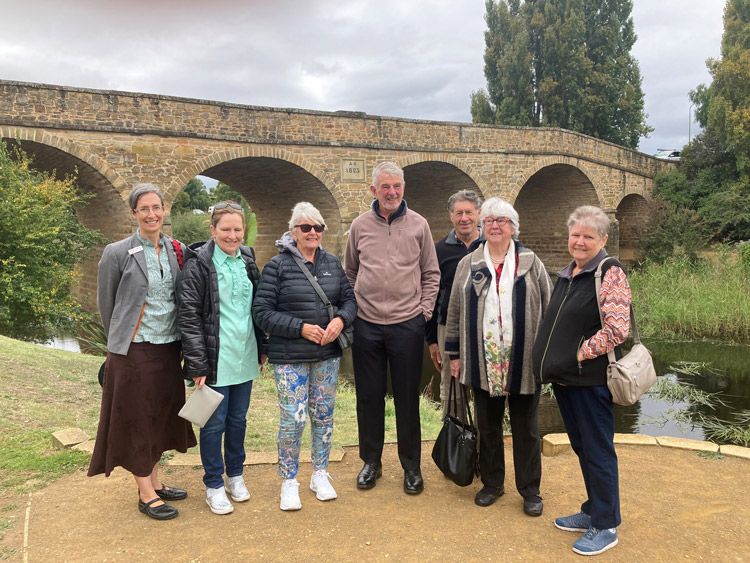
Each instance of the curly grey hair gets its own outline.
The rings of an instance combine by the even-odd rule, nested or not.
[[[289,231],[293,230],[300,220],[306,219],[315,224],[325,225],[325,221],[319,211],[311,203],[302,201],[296,204],[292,210],[292,214],[289,223]]]
[[[480,215],[480,221],[487,217],[507,217],[512,225],[514,232],[512,236],[513,240],[518,240],[518,236],[520,232],[520,225],[518,213],[509,202],[501,198],[493,197],[485,201],[481,208]]]
[[[569,232],[575,224],[579,224],[593,228],[602,238],[608,235],[611,222],[610,218],[600,207],[589,205],[585,205],[577,208],[572,212],[568,219],[567,224]]]

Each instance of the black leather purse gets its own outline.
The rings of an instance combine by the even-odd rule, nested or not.
[[[453,413],[449,411],[443,419],[443,426],[435,442],[432,453],[433,460],[442,473],[456,484],[460,486],[467,486],[471,484],[475,475],[479,476],[477,445],[477,430],[473,423],[470,406],[467,400],[465,388],[452,377],[449,394],[449,405],[452,405]],[[457,405],[453,398],[456,393],[456,385],[460,385],[463,407],[461,415],[457,412]]]

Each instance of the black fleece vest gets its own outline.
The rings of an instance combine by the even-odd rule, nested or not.
[[[609,362],[606,354],[590,360],[577,361],[577,353],[582,343],[601,329],[593,269],[583,272],[571,279],[558,278],[533,349],[533,359],[534,373],[540,376],[542,383],[556,383],[574,386],[606,385],[606,368]],[[602,279],[608,269],[619,262],[609,260],[602,270]],[[616,358],[621,358],[621,351],[619,346],[615,348]]]

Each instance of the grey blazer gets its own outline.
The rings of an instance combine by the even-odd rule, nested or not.
[[[104,250],[98,266],[98,281],[97,304],[105,332],[108,336],[107,347],[111,353],[126,355],[138,324],[148,289],[148,277],[146,261],[143,250],[133,251],[142,245],[138,237],[135,233],[129,238],[107,245]],[[166,248],[171,271],[172,280],[175,285],[181,272],[170,240],[168,236]]]

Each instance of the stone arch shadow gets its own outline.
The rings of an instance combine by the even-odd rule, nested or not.
[[[104,160],[69,141],[41,130],[4,127],[0,127],[0,137],[10,145],[20,144],[25,153],[32,158],[32,167],[37,170],[53,174],[58,178],[76,176],[76,183],[83,193],[93,196],[88,200],[88,204],[78,211],[79,219],[86,227],[100,231],[108,241],[116,241],[124,238],[133,233],[128,207],[121,195],[125,188],[125,182]],[[88,310],[96,310],[95,301],[97,286],[97,264],[105,245],[98,245],[90,259],[81,261],[82,277],[77,287],[73,289],[76,296]]]
[[[400,163],[403,167],[406,187],[405,196],[409,207],[427,219],[435,241],[440,240],[453,228],[448,215],[448,200],[451,195],[460,190],[465,189],[472,190],[485,197],[477,182],[472,175],[472,170],[466,171],[461,163],[453,158],[440,155],[415,155],[407,159],[403,159]]]
[[[257,217],[258,232],[255,242],[256,259],[261,267],[277,253],[274,243],[287,230],[292,208],[298,201],[309,201],[320,211],[328,227],[322,242],[326,250],[343,257],[345,239],[340,207],[335,194],[339,189],[328,176],[306,160],[287,151],[270,148],[263,150],[249,149],[228,151],[199,162],[181,175],[170,187],[170,202],[190,179],[198,174],[214,178],[230,186],[247,200]]]
[[[556,272],[571,260],[567,250],[568,232],[566,222],[571,212],[580,205],[600,205],[597,191],[588,174],[577,166],[554,159],[550,159],[547,163],[542,163],[526,175],[522,185],[516,192],[513,204],[519,214],[520,224],[520,241],[534,251],[542,260],[549,272]]]
[[[619,229],[619,258],[624,262],[634,262],[637,258],[638,243],[642,236],[650,214],[650,207],[647,198],[640,193],[633,192],[627,194],[622,198],[617,206],[615,216],[617,220]]]

